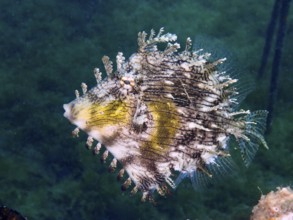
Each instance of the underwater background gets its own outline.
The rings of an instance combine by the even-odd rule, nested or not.
[[[122,192],[114,174],[107,172],[108,164],[101,164],[98,156],[93,156],[85,147],[86,135],[82,133],[78,139],[73,139],[70,132],[75,128],[64,118],[62,105],[74,99],[74,89],[80,89],[81,82],[85,82],[91,88],[96,82],[93,73],[94,66],[102,69],[102,55],[108,55],[113,61],[120,50],[127,57],[137,50],[137,33],[142,30],[149,32],[153,27],[157,32],[161,26],[168,32],[177,34],[179,42],[184,45],[186,38],[198,39],[209,48],[210,41],[215,51],[224,55],[231,52],[236,61],[233,68],[239,71],[243,77],[255,79],[255,87],[242,104],[243,108],[252,110],[267,109],[271,76],[273,48],[263,76],[256,81],[268,26],[274,1],[237,0],[233,1],[207,0],[160,1],[150,0],[87,0],[0,0],[0,205],[5,205],[18,211],[29,219],[103,219],[107,220],[124,219],[157,219],[240,220],[249,219],[253,206],[257,204],[261,194],[265,194],[279,186],[293,186],[293,99],[292,95],[293,75],[293,21],[293,15],[289,12],[278,81],[277,94],[271,128],[265,137],[270,149],[260,148],[251,165],[247,168],[240,165],[238,174],[216,183],[201,191],[194,191],[189,181],[185,181],[167,197],[156,197],[156,205],[140,202],[141,194],[132,196],[127,192]]]

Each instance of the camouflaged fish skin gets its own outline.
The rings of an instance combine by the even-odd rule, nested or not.
[[[83,96],[76,91],[77,98],[64,106],[65,111],[64,116],[77,126],[73,133],[78,136],[78,129],[84,130],[89,136],[87,144],[90,148],[95,140],[99,142],[93,149],[97,154],[103,144],[106,148],[101,160],[106,160],[109,152],[114,158],[109,167],[114,170],[118,161],[123,167],[118,176],[122,177],[125,171],[129,177],[123,185],[124,190],[134,182],[134,193],[138,190],[143,191],[143,201],[154,191],[164,194],[169,186],[175,189],[183,178],[190,177],[195,188],[205,178],[210,179],[214,174],[228,172],[233,162],[229,153],[229,140],[234,137],[237,141],[245,164],[249,164],[256,152],[259,144],[267,146],[263,136],[267,112],[263,111],[252,112],[241,110],[236,110],[240,95],[237,89],[237,81],[230,73],[225,71],[221,66],[226,59],[212,59],[211,54],[201,51],[191,51],[191,38],[187,39],[185,49],[179,52],[180,45],[176,42],[177,36],[169,33],[163,34],[162,28],[156,36],[154,30],[146,40],[147,33],[141,31],[138,35],[138,52],[132,54],[127,61],[120,51],[116,58],[117,66],[115,72],[109,58],[105,56],[102,59],[108,76],[102,80],[101,73],[97,67],[94,72],[97,80],[97,86],[88,91],[86,85],[82,83]],[[165,50],[158,50],[158,44],[166,45]]]

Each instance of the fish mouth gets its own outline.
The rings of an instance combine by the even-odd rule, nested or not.
[[[64,117],[68,118],[70,121],[72,118],[71,113],[72,105],[70,104],[64,104],[63,107],[65,111],[63,115],[64,115]]]
[[[69,120],[69,121],[73,123],[75,122],[77,118],[76,117],[75,111],[74,107],[75,109],[75,104],[73,103],[67,103],[69,104],[64,104],[63,107],[65,111],[63,115],[65,115],[63,116]]]
[[[67,103],[69,104],[64,104],[63,107],[65,111],[63,115],[64,115],[64,117],[68,119],[71,123],[82,129],[86,129],[87,127],[87,123],[86,119],[79,117],[76,110],[76,104],[74,103]]]

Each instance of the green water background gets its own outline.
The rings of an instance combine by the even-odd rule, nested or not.
[[[263,1],[248,0],[244,1],[196,0],[171,1],[139,0],[107,0],[86,1],[72,0],[0,0],[0,174],[0,205],[6,205],[17,210],[30,219],[87,219],[163,219],[234,220],[249,219],[252,208],[261,196],[261,192],[265,194],[279,186],[293,186],[293,136],[292,59],[293,19],[292,12],[288,17],[288,24],[283,53],[276,107],[271,133],[266,137],[270,150],[260,149],[248,170],[240,167],[239,174],[215,184],[200,192],[194,191],[188,181],[184,181],[168,198],[157,198],[157,206],[140,202],[140,195],[130,197],[128,192],[121,192],[115,175],[107,173],[107,166],[100,163],[99,159],[84,149],[86,137],[83,133],[79,139],[72,139],[71,132],[74,128],[63,116],[62,105],[74,99],[74,90],[80,88],[80,82],[86,82],[90,88],[96,84],[92,72],[94,66],[102,69],[101,57],[106,54],[114,60],[119,50],[127,57],[137,50],[137,33],[143,30],[147,31],[164,27],[167,32],[176,33],[182,46],[189,35],[193,40],[197,36],[208,41],[214,39],[224,45],[223,54],[230,50],[238,60],[236,68],[246,77],[255,78],[259,67],[266,30],[273,4],[273,0]],[[241,106],[252,110],[266,109],[271,68],[271,59],[263,78],[256,83],[256,87]]]

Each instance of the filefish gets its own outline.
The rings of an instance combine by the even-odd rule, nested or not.
[[[175,189],[184,178],[190,178],[192,183],[195,188],[219,174],[229,173],[233,166],[233,160],[230,154],[231,140],[236,140],[237,146],[246,165],[250,163],[260,145],[268,148],[263,136],[265,129],[267,111],[263,110],[251,112],[247,110],[237,110],[240,102],[243,97],[240,83],[225,67],[226,58],[215,59],[211,54],[202,50],[193,51],[191,39],[187,38],[185,48],[181,50],[175,34],[168,33],[164,34],[162,27],[157,35],[153,29],[148,38],[145,32],[138,32],[138,51],[134,53],[126,60],[121,51],[117,54],[115,71],[112,62],[106,55],[102,59],[107,75],[103,80],[101,71],[95,67],[94,74],[98,85],[87,91],[87,84],[81,83],[83,95],[76,90],[76,99],[63,106],[65,111],[64,115],[73,124],[77,126],[72,133],[77,136],[80,129],[87,133],[88,137],[86,144],[95,153],[99,153],[102,146],[105,147],[100,160],[105,161],[110,153],[114,157],[108,169],[114,171],[118,162],[122,167],[117,176],[121,179],[126,172],[128,176],[122,186],[124,190],[133,185],[132,193],[142,191],[142,201],[151,200],[154,191],[164,196],[171,188]]]

